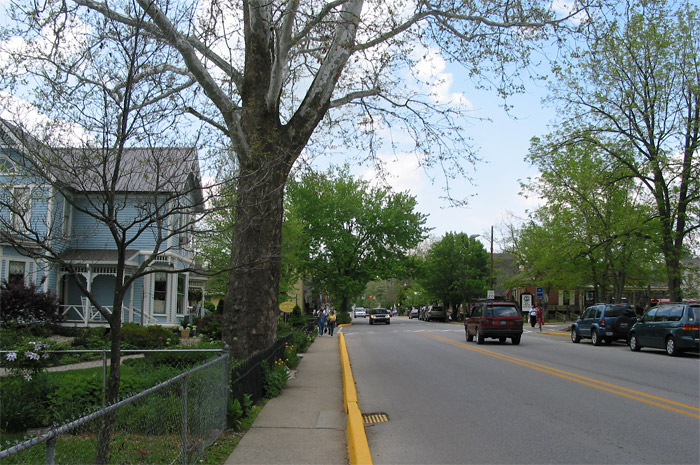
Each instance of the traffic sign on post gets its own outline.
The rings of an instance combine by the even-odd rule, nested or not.
[[[495,291],[491,289],[489,290],[487,290],[487,299],[489,300],[493,300],[495,297]]]
[[[538,300],[542,300],[544,295],[542,287],[537,287],[536,290],[536,296]]]

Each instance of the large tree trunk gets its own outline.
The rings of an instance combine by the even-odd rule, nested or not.
[[[278,303],[279,283],[281,271],[281,238],[283,207],[283,191],[289,170],[288,158],[280,153],[266,156],[267,163],[255,166],[251,163],[242,167],[237,191],[236,216],[232,246],[231,265],[224,305],[223,338],[235,359],[243,359],[256,352],[270,346],[275,341],[279,312]]]

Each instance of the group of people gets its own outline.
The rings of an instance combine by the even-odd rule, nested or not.
[[[323,310],[319,310],[317,315],[318,319],[318,332],[319,336],[323,335],[325,330],[332,338],[337,318],[336,312],[332,309],[329,311]]]

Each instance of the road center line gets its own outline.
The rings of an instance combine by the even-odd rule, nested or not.
[[[497,358],[505,361],[523,366],[598,389],[645,403],[688,416],[693,418],[700,419],[700,414],[694,412],[700,412],[700,408],[661,397],[648,394],[635,390],[580,375],[511,356],[499,353],[480,347],[444,338],[440,336],[428,333],[422,333],[420,334],[439,341],[447,343],[463,348]],[[674,405],[681,408],[671,407]]]

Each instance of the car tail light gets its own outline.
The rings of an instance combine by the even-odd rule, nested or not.
[[[687,324],[683,325],[682,330],[687,331],[693,331],[700,330],[700,323],[696,323],[692,324]]]
[[[606,323],[605,319],[601,319],[599,323],[599,325],[601,328],[605,328],[606,327]]]

